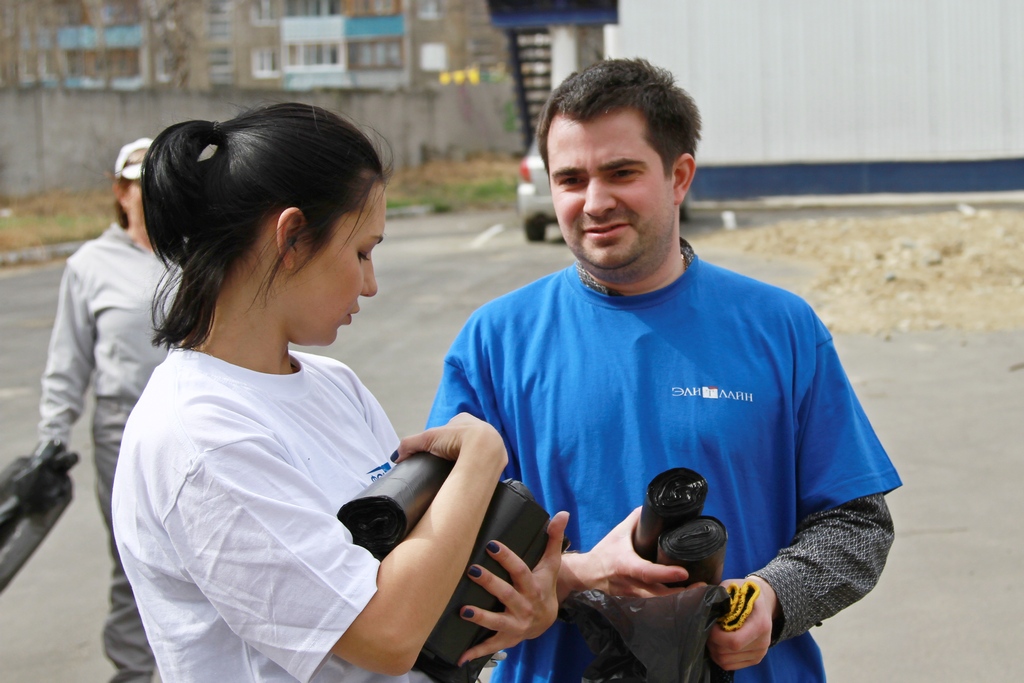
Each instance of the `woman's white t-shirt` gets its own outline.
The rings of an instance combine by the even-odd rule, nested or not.
[[[155,370],[126,427],[114,485],[113,516],[117,545],[164,682],[305,681],[427,681],[419,672],[396,678],[370,673],[329,654],[330,650],[375,593],[378,562],[365,550],[353,544],[349,531],[335,518],[339,508],[387,470],[399,439],[378,402],[349,368],[335,360],[293,352],[300,371],[289,375],[272,375],[246,370],[201,353],[177,350]]]

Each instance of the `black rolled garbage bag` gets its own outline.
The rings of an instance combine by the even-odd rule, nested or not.
[[[711,584],[721,583],[726,550],[727,534],[725,527],[718,519],[710,516],[701,516],[663,533],[659,539],[657,557],[657,564],[685,567],[689,575],[687,581],[670,585],[681,586],[699,582]]]
[[[424,452],[415,454],[395,465],[383,476],[373,482],[357,496],[342,506],[338,513],[338,518],[351,532],[355,543],[369,550],[377,560],[381,560],[404,539],[426,511],[437,492],[454,466],[453,462]]]
[[[663,532],[699,516],[702,512],[707,494],[708,486],[704,477],[691,469],[680,467],[668,470],[656,476],[649,484],[646,492],[639,522],[633,534],[633,545],[638,555],[652,562],[656,559],[658,547],[658,539]]]
[[[547,544],[547,527],[549,515],[535,500],[525,485],[515,480],[505,480],[498,485],[487,511],[467,566],[476,564],[490,571],[503,580],[511,582],[509,573],[485,551],[487,543],[497,539],[520,557],[527,566],[533,569],[541,559]],[[469,683],[476,679],[489,657],[478,658],[462,667],[457,666],[458,658],[468,649],[492,636],[494,632],[476,625],[461,618],[460,611],[466,604],[490,611],[500,611],[504,609],[497,598],[475,583],[463,577],[421,652],[416,667],[440,683]]]
[[[596,658],[584,673],[583,683],[702,683],[710,679],[711,664],[706,655],[705,648],[709,632],[719,617],[728,612],[730,601],[728,591],[720,586],[707,586],[687,590],[667,596],[648,598],[609,596],[600,591],[587,591],[570,596],[563,609],[580,630]]]
[[[418,453],[397,464],[339,510],[338,518],[350,531],[356,544],[366,548],[380,561],[401,542],[420,520],[455,464],[427,453]],[[482,566],[505,580],[510,580],[508,573],[486,553],[486,544],[493,540],[499,541],[515,552],[532,570],[539,561],[546,546],[549,515],[535,500],[525,485],[515,480],[506,480],[498,484],[483,520],[469,563]],[[460,667],[456,663],[465,650],[489,638],[494,632],[461,619],[459,612],[464,605],[473,605],[492,612],[503,608],[497,599],[464,575],[421,652],[416,667],[439,683],[471,683],[476,680],[490,657],[481,657]]]

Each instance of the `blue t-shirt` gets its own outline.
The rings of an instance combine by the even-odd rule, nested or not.
[[[637,296],[605,296],[582,285],[573,266],[486,304],[471,317],[450,349],[428,424],[442,424],[459,411],[469,412],[495,425],[504,436],[511,460],[506,475],[523,481],[549,513],[567,509],[571,515],[567,533],[573,548],[586,552],[642,502],[648,482],[667,469],[684,466],[703,474],[709,485],[704,513],[721,519],[729,534],[723,578],[741,578],[765,566],[792,541],[798,522],[809,514],[900,486],[900,480],[868,421],[841,366],[830,334],[806,302],[793,294],[695,259],[682,277],[661,290]],[[493,681],[579,681],[592,656],[575,627],[559,623],[542,636],[512,649]],[[824,681],[824,672],[818,648],[808,633],[773,647],[760,665],[737,672],[736,681]]]

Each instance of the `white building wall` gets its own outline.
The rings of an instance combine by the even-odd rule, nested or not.
[[[695,97],[705,124],[699,156],[702,163],[723,164],[853,161],[981,159],[1024,156],[1024,2],[1017,0],[646,0],[619,0],[619,45],[621,57],[642,56],[673,71],[681,85]]]

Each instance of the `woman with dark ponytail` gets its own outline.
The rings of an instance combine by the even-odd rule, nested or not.
[[[143,167],[142,186],[149,240],[175,276],[166,283],[155,326],[156,340],[171,350],[156,370],[127,424],[114,489],[114,522],[118,546],[164,681],[429,681],[412,665],[460,579],[488,502],[508,457],[501,438],[491,426],[467,415],[400,441],[378,402],[347,366],[328,358],[290,350],[290,345],[328,345],[359,310],[358,298],[378,291],[370,253],[383,238],[387,169],[373,143],[353,123],[310,105],[284,104],[254,109],[226,122],[187,121],[168,128],[154,140]],[[410,536],[381,562],[356,545],[335,516],[339,508],[369,484],[373,473],[385,469],[392,460],[423,450],[456,462],[449,478]],[[535,636],[553,622],[556,609],[554,585],[566,515],[560,513],[550,525],[548,551],[534,572],[501,545],[495,556],[513,577],[512,585],[475,566],[469,574],[505,603],[502,614],[476,609],[468,619],[498,632],[494,637],[462,655],[465,662]]]

